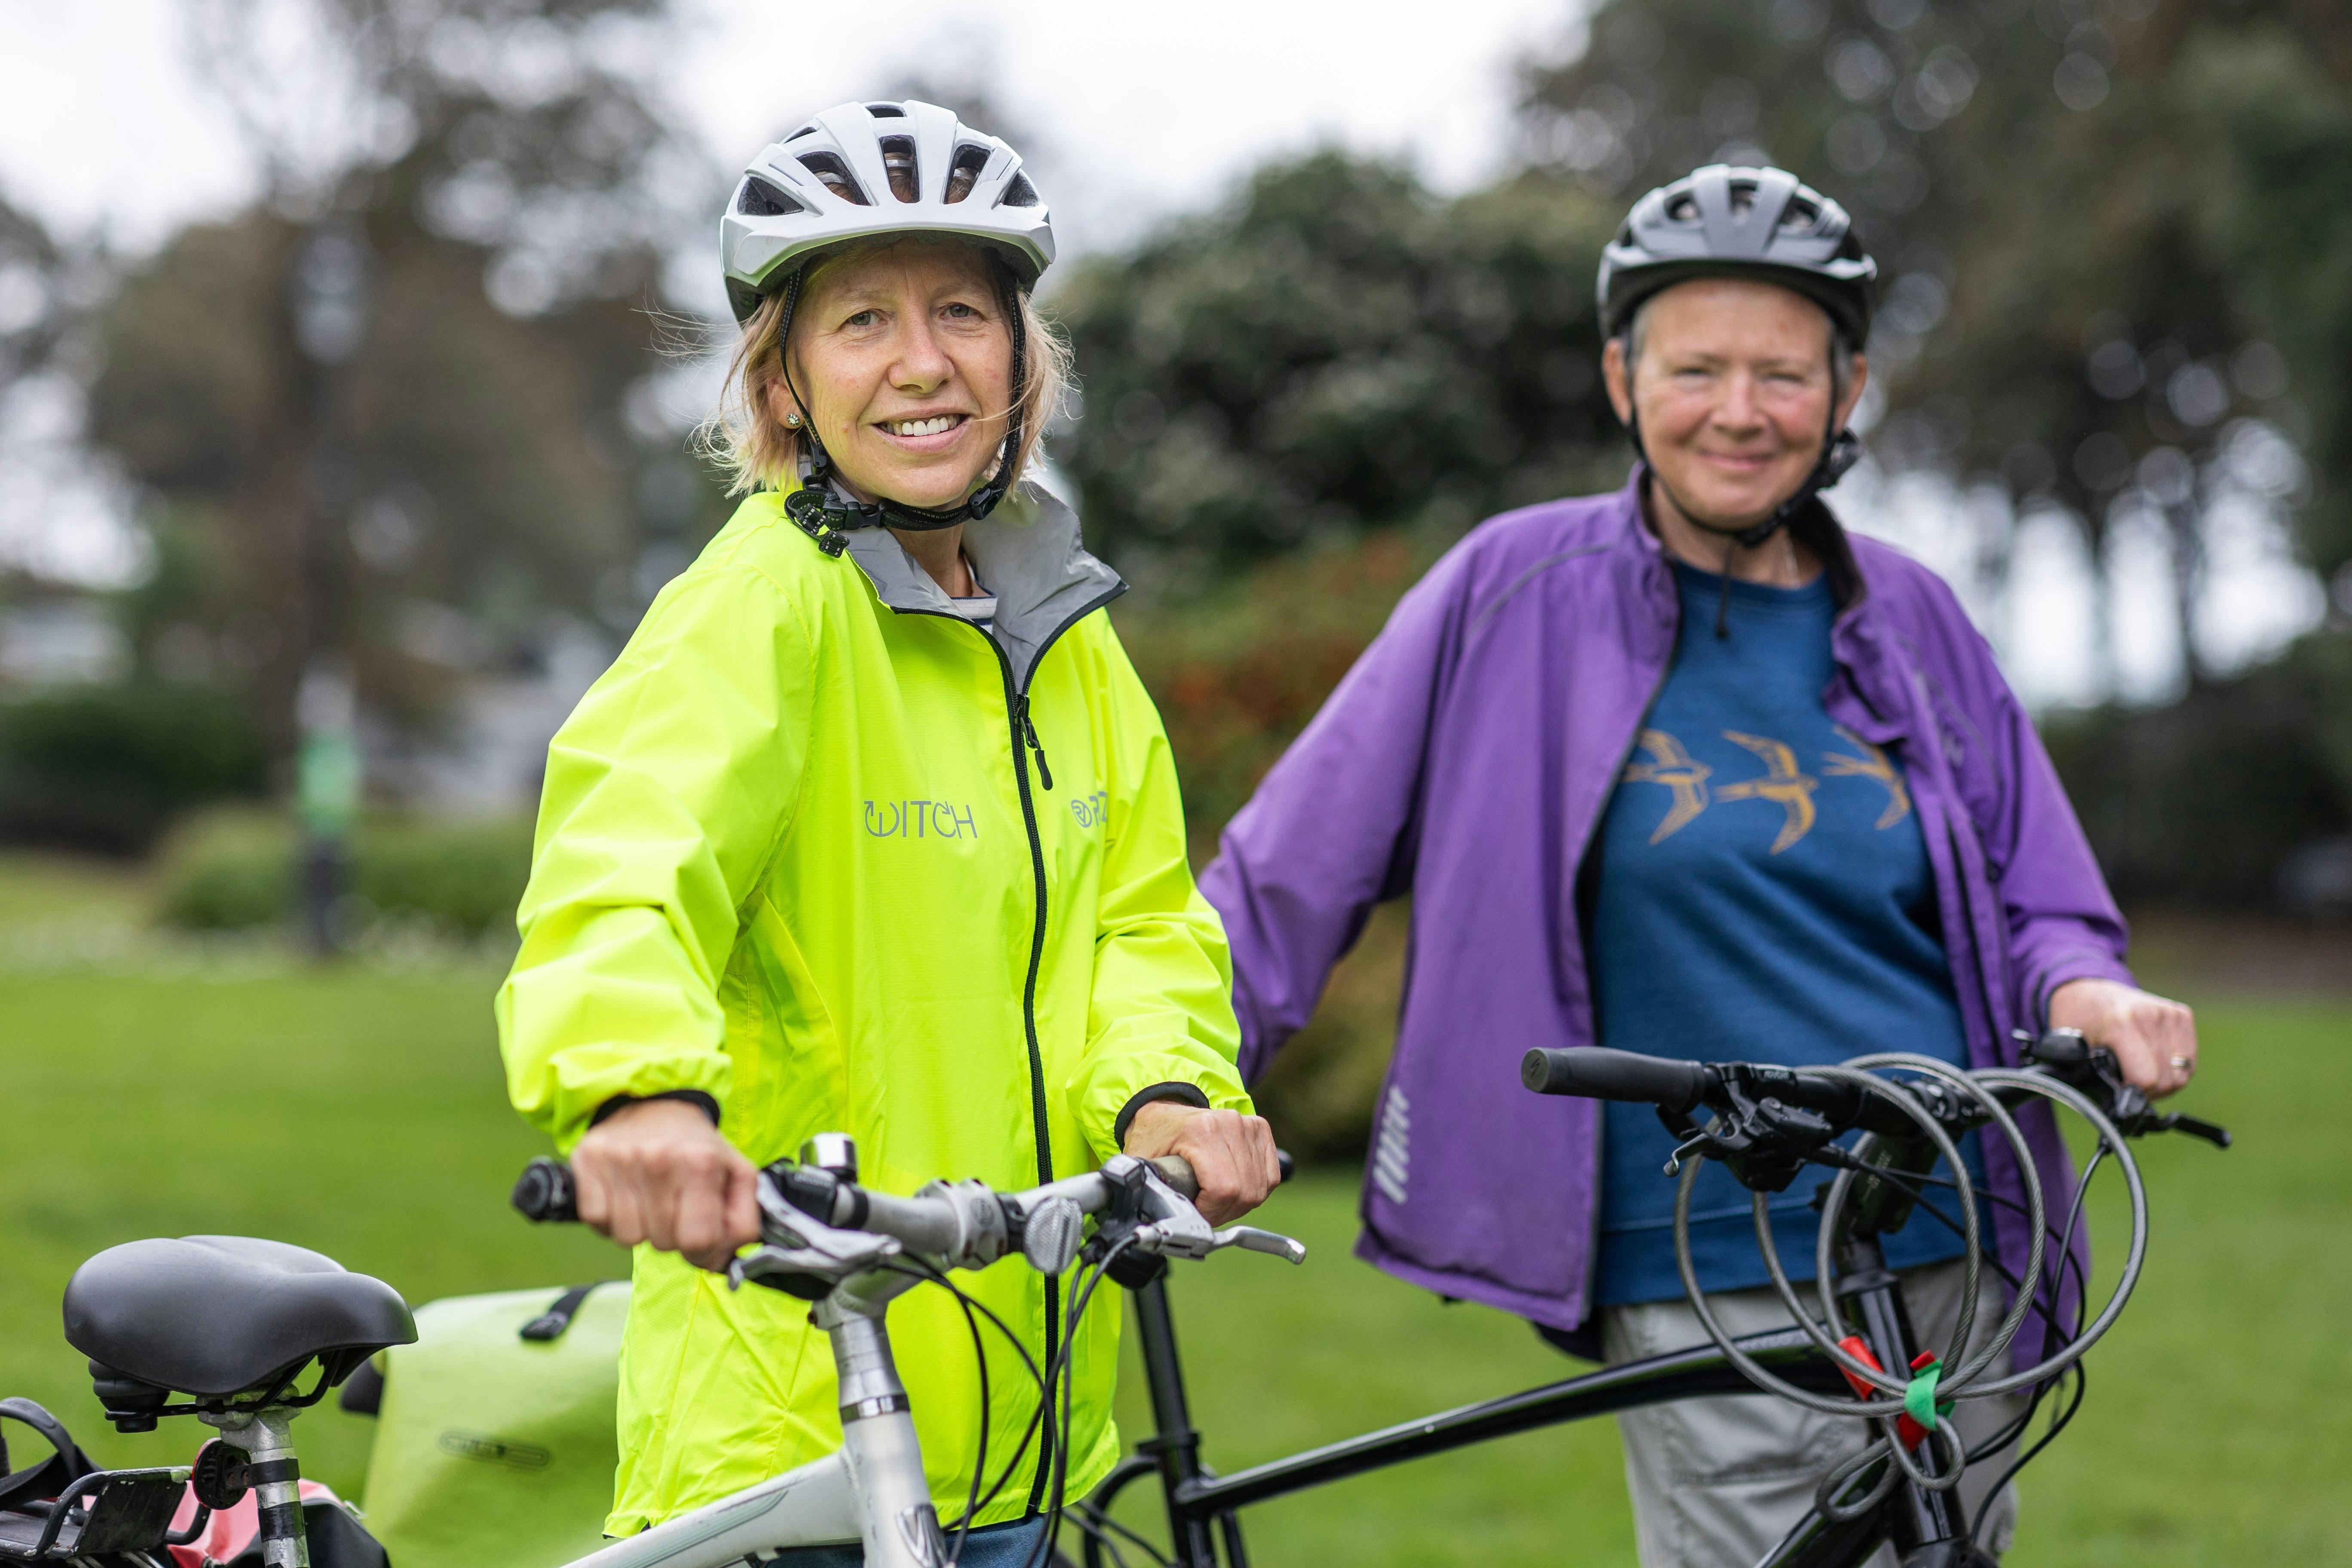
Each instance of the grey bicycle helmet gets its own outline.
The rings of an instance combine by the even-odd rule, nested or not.
[[[1844,208],[1783,170],[1713,164],[1652,191],[1636,202],[1600,261],[1596,291],[1603,341],[1619,333],[1641,301],[1675,283],[1704,277],[1748,277],[1789,286],[1822,305],[1854,348],[1863,345],[1876,302],[1876,264],[1864,250]]]
[[[952,110],[912,100],[900,102],[846,103],[822,112],[751,161],[721,221],[721,258],[730,305],[740,324],[748,321],[769,293],[783,295],[779,337],[788,332],[810,259],[830,247],[863,239],[917,235],[959,237],[983,247],[993,259],[1012,341],[1010,410],[997,468],[969,498],[952,509],[919,508],[890,500],[861,501],[842,489],[812,418],[803,428],[803,484],[785,499],[789,515],[831,556],[845,547],[841,531],[871,525],[930,531],[988,516],[1005,495],[1024,439],[1026,338],[1020,296],[1032,289],[1055,257],[1050,214],[1010,145],[963,125]],[[788,356],[783,370],[785,389],[805,414],[807,406],[792,383]]]

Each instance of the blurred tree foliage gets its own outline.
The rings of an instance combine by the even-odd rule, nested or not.
[[[1083,490],[1090,542],[1131,572],[1196,581],[1316,537],[1423,521],[1456,532],[1495,510],[1618,479],[1623,458],[1598,375],[1589,279],[1615,212],[1570,183],[1534,174],[1451,203],[1436,201],[1403,170],[1329,152],[1262,171],[1226,209],[1175,224],[1129,255],[1089,260],[1053,301],[1077,353],[1087,414],[1055,447]]]
[[[1384,529],[1352,539],[1329,539],[1273,559],[1194,599],[1173,601],[1156,595],[1130,610],[1126,600],[1113,612],[1123,641],[1160,710],[1180,767],[1195,863],[1203,867],[1215,852],[1217,835],[1380,630],[1395,603],[1451,539],[1448,531],[1433,527],[1413,533]],[[1393,1047],[1399,979],[1407,933],[1405,906],[1399,902],[1381,909],[1333,975],[1310,1026],[1287,1043],[1252,1093],[1289,1151],[1310,1161],[1360,1156],[1368,1139],[1372,1108]]]
[[[2102,561],[2113,521],[2141,513],[2169,534],[2184,633],[2200,581],[2203,515],[2225,493],[2291,501],[2304,479],[2275,458],[2282,431],[2328,461],[2340,487],[2343,460],[2352,243],[2339,194],[2352,147],[2347,17],[2336,0],[1610,0],[1591,16],[1588,47],[1527,70],[1526,125],[1533,154],[1616,202],[1705,161],[1779,162],[1845,202],[1883,268],[1884,310],[1868,349],[1895,407],[1873,442],[1882,458],[1998,488],[2015,511],[2054,503],[2074,515]],[[2324,574],[2352,557],[2339,502],[2305,509],[2305,551]],[[1981,542],[1990,575],[2006,573],[2006,532]]]
[[[45,368],[61,342],[72,320],[68,293],[68,258],[37,217],[0,198],[0,391]]]
[[[2043,733],[2115,893],[2125,903],[2251,910],[2301,901],[2280,880],[2295,852],[2352,833],[2352,634],[2311,633],[2271,662],[2190,693],[2179,703],[2158,709],[2108,708],[2053,717]]]
[[[599,616],[621,630],[709,523],[717,498],[651,406],[659,252],[689,202],[716,188],[629,67],[659,41],[657,0],[277,0],[266,6],[199,0],[189,7],[212,82],[246,127],[267,188],[252,210],[182,232],[129,279],[102,320],[103,365],[90,395],[90,434],[152,492],[158,572],[131,597],[143,667],[244,689],[277,755],[292,744],[294,698],[307,663],[338,655],[372,712],[421,723],[458,671],[530,658],[552,616]],[[296,307],[324,245],[358,279],[345,320],[305,326]],[[352,341],[323,356],[313,335],[343,331]]]

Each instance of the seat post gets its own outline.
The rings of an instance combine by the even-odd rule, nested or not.
[[[200,1413],[200,1419],[219,1428],[224,1441],[245,1451],[248,1479],[256,1497],[263,1568],[310,1568],[300,1502],[299,1464],[290,1442],[290,1424],[296,1411],[280,1405],[248,1413]]]

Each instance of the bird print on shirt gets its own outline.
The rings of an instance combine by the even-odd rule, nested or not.
[[[1671,805],[1648,842],[1656,845],[1702,814],[1708,803],[1706,781],[1714,770],[1690,757],[1675,736],[1662,731],[1645,728],[1639,736],[1638,746],[1651,760],[1629,763],[1623,773],[1623,781],[1665,784],[1672,792]]]
[[[1817,819],[1811,794],[1820,781],[1798,769],[1794,751],[1783,742],[1727,730],[1722,735],[1760,758],[1769,769],[1764,777],[1717,785],[1716,799],[1725,801],[1757,799],[1781,805],[1786,814],[1783,825],[1769,853],[1779,855],[1803,838]]]
[[[1628,763],[1621,775],[1621,783],[1662,784],[1670,792],[1669,805],[1648,839],[1653,846],[1664,842],[1718,803],[1758,799],[1782,806],[1785,816],[1768,853],[1777,856],[1801,841],[1817,823],[1815,794],[1824,777],[1872,780],[1886,791],[1886,803],[1874,826],[1880,831],[1892,827],[1910,814],[1911,804],[1901,767],[1884,751],[1842,725],[1833,725],[1839,737],[1861,754],[1822,752],[1820,777],[1801,771],[1794,747],[1772,738],[1727,730],[1720,734],[1759,758],[1766,773],[1753,779],[1716,782],[1717,769],[1693,756],[1675,734],[1651,727],[1640,731],[1635,750],[1643,754]]]
[[[1864,754],[1858,758],[1833,752],[1824,752],[1822,771],[1825,776],[1851,776],[1874,779],[1888,790],[1888,805],[1874,826],[1882,831],[1901,821],[1910,809],[1907,791],[1900,773],[1882,749],[1867,742],[1843,725],[1834,726],[1840,737]]]

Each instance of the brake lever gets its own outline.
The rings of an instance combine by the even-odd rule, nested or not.
[[[2105,1047],[2089,1046],[2080,1029],[2056,1027],[2034,1038],[2022,1030],[2015,1031],[2030,1059],[2060,1079],[2105,1101],[2101,1107],[2118,1131],[2127,1137],[2174,1131],[2200,1138],[2223,1150],[2232,1146],[2231,1134],[2220,1125],[2180,1113],[2157,1112],[2144,1093],[2125,1079],[2114,1053]]]
[[[2232,1136],[2227,1129],[2218,1124],[2179,1113],[2168,1113],[2157,1119],[2154,1130],[2184,1133],[2208,1142],[2218,1149],[2227,1149],[2232,1146]]]
[[[806,1280],[834,1283],[879,1266],[904,1250],[898,1239],[875,1233],[835,1228],[803,1212],[764,1180],[758,1184],[758,1200],[763,1215],[763,1245],[732,1260],[726,1271],[730,1289],[739,1289],[746,1281],[779,1283],[792,1294],[803,1294],[790,1282]]]
[[[1281,1258],[1295,1265],[1304,1264],[1307,1253],[1304,1244],[1294,1238],[1250,1226],[1234,1226],[1213,1232],[1213,1245],[1216,1249],[1233,1247]]]

